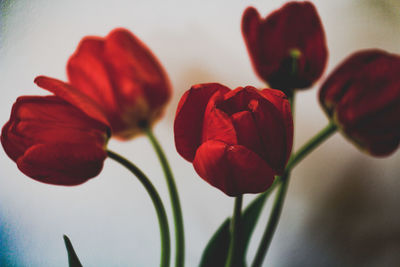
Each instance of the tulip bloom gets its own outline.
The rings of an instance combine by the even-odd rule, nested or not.
[[[263,19],[255,8],[249,7],[245,10],[242,20],[242,33],[254,68],[259,77],[263,80],[268,83],[270,87],[282,90],[289,94],[292,89],[301,89],[310,87],[322,74],[326,64],[328,55],[323,27],[320,19],[314,5],[310,2],[289,2]]]
[[[38,77],[35,81],[39,86],[50,91],[83,110],[87,108],[88,101],[104,114],[111,125],[113,136],[122,139],[128,139],[143,131],[143,127],[149,126],[162,116],[165,105],[171,96],[171,90],[168,78],[160,63],[147,47],[136,36],[124,29],[115,29],[104,38],[91,36],[83,38],[74,54],[70,58],[67,65],[67,72],[70,84],[64,84],[59,81],[46,77]]]
[[[9,121],[2,127],[1,142],[5,151],[10,158],[17,163],[18,168],[26,175],[40,182],[59,185],[78,185],[99,174],[103,166],[103,162],[107,155],[105,149],[109,136],[110,129],[106,124],[88,117],[80,110],[56,96],[24,96],[18,98],[13,106]]]
[[[321,105],[326,113],[338,126],[346,136],[360,148],[375,156],[384,156],[388,155],[396,150],[399,144],[400,136],[400,56],[392,54],[379,50],[364,50],[353,54],[341,63],[337,68],[327,79],[322,86],[319,95]]]
[[[206,181],[231,197],[245,193],[257,193],[265,191],[272,183],[275,174],[282,174],[292,148],[293,126],[289,103],[284,94],[280,91],[270,89],[258,90],[250,86],[233,90],[219,84],[213,83],[195,85],[183,95],[179,103],[174,124],[175,142],[178,153],[187,160],[192,162],[197,173]]]

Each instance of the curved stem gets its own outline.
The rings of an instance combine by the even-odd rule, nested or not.
[[[252,267],[256,267],[261,266],[270,244],[278,223],[282,209],[285,197],[287,190],[289,179],[289,173],[285,173],[281,178],[282,183],[279,186],[275,201],[272,208],[267,226],[265,230],[252,265]]]
[[[157,213],[159,224],[161,239],[161,253],[160,266],[165,267],[169,266],[170,258],[170,239],[168,223],[167,216],[162,202],[160,197],[158,193],[150,181],[146,176],[139,168],[129,161],[123,157],[116,153],[109,150],[107,152],[108,156],[124,166],[136,176],[145,188],[151,198]]]
[[[170,196],[173,214],[175,229],[175,238],[176,242],[175,249],[175,266],[180,267],[184,266],[185,246],[184,229],[182,212],[179,198],[178,193],[172,172],[165,155],[159,143],[153,133],[151,128],[147,128],[146,133],[152,145],[156,152],[162,166],[165,176]]]
[[[304,158],[319,145],[329,137],[336,131],[337,127],[333,123],[329,123],[328,125],[313,137],[305,144],[295,153],[291,157],[286,167],[284,175],[280,178],[282,183],[279,188],[277,194],[270,216],[269,220],[258,249],[255,258],[253,262],[252,267],[256,267],[261,266],[267,252],[275,231],[279,220],[285,198],[286,193],[289,182],[291,170]]]
[[[230,226],[230,241],[227,259],[225,266],[230,267],[239,265],[239,263],[236,256],[238,247],[241,243],[239,239],[240,237],[240,222],[241,212],[242,202],[243,196],[241,195],[235,198],[234,210]]]

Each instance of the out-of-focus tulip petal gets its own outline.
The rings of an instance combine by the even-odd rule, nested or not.
[[[21,171],[32,178],[45,183],[64,185],[75,185],[80,184],[95,176],[101,171],[106,154],[105,148],[110,134],[109,126],[88,116],[79,109],[58,97],[54,96],[25,96],[17,99],[12,109],[11,115],[9,120],[2,129],[1,142],[7,155],[16,162]]]
[[[163,68],[155,56],[151,52],[151,51],[142,41],[125,29],[115,29],[105,39],[105,44],[104,55],[107,62],[111,67],[112,72],[111,76],[115,87],[119,89],[119,93],[114,96],[118,98],[118,102],[124,105],[131,105],[131,103],[136,101],[138,97],[144,97],[147,101],[150,107],[155,108],[163,107],[170,97],[171,91],[168,78]]]
[[[88,96],[83,93],[79,90],[72,86],[66,83],[59,80],[44,76],[37,76],[34,81],[38,86],[53,93],[66,101],[79,108],[89,116],[95,119],[100,121],[105,124],[109,124],[109,123],[101,107]]]
[[[375,49],[358,51],[345,60],[337,68],[327,79],[322,86],[319,94],[320,102],[327,115],[335,122],[346,136],[362,150],[367,152],[375,156],[387,156],[396,150],[399,145],[400,139],[400,89],[400,56],[388,53],[384,51]]]
[[[377,59],[382,57],[383,55],[381,50],[374,49],[372,50],[365,50],[357,52],[353,54],[346,60],[339,65],[329,76],[324,82],[320,90],[319,95],[320,101],[324,108],[327,113],[332,114],[333,111],[338,103],[346,92],[349,86],[353,83],[358,80],[358,70],[360,70]]]
[[[317,12],[314,6],[311,2],[289,2],[263,19],[254,7],[250,7],[245,10],[242,20],[242,32],[253,66],[259,77],[265,81],[273,88],[279,89],[288,93],[293,89],[301,89],[310,87],[322,74],[326,64],[328,55],[323,27]]]
[[[259,38],[261,23],[262,19],[258,11],[253,7],[248,7],[244,12],[242,18],[242,25],[241,23],[242,30],[242,34],[244,38],[247,48],[249,54],[255,71],[257,75],[261,76],[257,67],[262,65],[261,59],[260,55],[262,47],[260,47],[259,42]],[[259,77],[262,79],[264,77]]]
[[[34,179],[44,183],[69,186],[82,184],[91,178],[97,176],[102,169],[106,154],[103,147],[91,144],[57,143],[51,143],[47,144],[40,144],[30,147],[17,161],[17,165],[20,170],[28,176]]]
[[[75,52],[68,61],[67,72],[70,83],[73,87],[78,88],[80,92],[90,98],[99,105],[101,105],[107,112],[117,112],[119,105],[116,98],[116,93],[113,86],[107,63],[104,57],[104,39],[99,37],[85,37],[80,42]]]

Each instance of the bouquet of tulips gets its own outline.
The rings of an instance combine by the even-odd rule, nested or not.
[[[326,76],[318,92],[321,107],[329,119],[328,125],[312,137],[296,151],[292,151],[294,130],[295,97],[298,91],[309,88],[323,75],[328,56],[324,30],[316,9],[311,2],[290,2],[263,18],[254,7],[249,7],[243,13],[241,30],[255,73],[268,85],[264,88],[256,88],[249,85],[232,89],[218,83],[194,84],[181,98],[176,111],[174,133],[176,150],[186,160],[192,163],[199,177],[234,200],[233,216],[225,220],[210,239],[202,255],[200,266],[261,266],[267,252],[277,226],[293,168],[313,150],[338,131],[363,152],[379,157],[388,156],[397,149],[400,139],[400,56],[376,49],[369,49],[354,52]],[[125,167],[139,179],[154,205],[159,223],[161,245],[160,266],[170,266],[172,261],[176,267],[185,266],[185,234],[180,199],[171,168],[164,153],[151,128],[162,116],[172,92],[168,76],[160,63],[148,47],[127,29],[117,28],[104,37],[87,36],[83,38],[67,63],[68,82],[44,76],[35,77],[35,83],[52,94],[47,96],[20,96],[12,107],[10,119],[2,129],[1,142],[5,152],[25,175],[42,183],[64,186],[77,186],[97,176],[101,172],[105,159],[111,158]],[[170,226],[162,199],[148,176],[132,162],[107,148],[108,139],[113,138],[126,141],[144,133],[150,140],[165,174],[173,215],[173,231]],[[246,263],[246,253],[259,216],[267,199],[273,191],[277,191],[268,222],[253,261]],[[69,238],[64,236],[70,266],[82,266]],[[247,207],[242,207],[243,194],[258,194]],[[171,232],[175,233],[175,255],[171,256]]]

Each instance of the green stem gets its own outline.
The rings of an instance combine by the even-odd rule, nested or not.
[[[241,212],[242,202],[243,196],[241,195],[235,198],[234,210],[230,226],[230,241],[227,260],[225,266],[227,267],[231,267],[239,265],[239,263],[236,257],[234,256],[237,256],[237,251],[238,247],[241,243],[239,239],[240,235],[240,222]]]
[[[267,252],[275,231],[279,220],[285,198],[286,193],[289,182],[291,170],[304,158],[319,145],[329,137],[336,131],[337,127],[332,122],[323,129],[313,137],[305,144],[295,153],[291,157],[286,167],[284,175],[280,178],[282,183],[279,188],[277,194],[270,216],[269,220],[258,249],[255,258],[253,262],[252,267],[256,267],[261,266]]]
[[[313,137],[306,143],[295,153],[290,158],[286,167],[286,170],[291,170],[304,158],[311,152],[328,138],[334,133],[336,132],[337,128],[337,126],[331,122]]]
[[[170,239],[168,223],[167,216],[163,204],[159,195],[155,188],[150,181],[146,176],[139,168],[129,161],[123,157],[116,153],[109,150],[107,152],[108,156],[124,166],[136,176],[145,188],[151,198],[157,213],[159,224],[161,240],[161,252],[160,267],[166,267],[170,266]]]
[[[153,133],[151,128],[147,128],[146,131],[147,136],[156,152],[163,169],[167,183],[168,188],[171,201],[172,208],[175,228],[175,238],[176,242],[175,259],[175,266],[180,267],[184,266],[185,248],[184,227],[181,207],[177,189],[171,169],[169,165],[166,157],[159,143]]]
[[[289,173],[285,173],[281,178],[282,183],[279,186],[277,194],[272,208],[267,226],[265,230],[252,265],[252,267],[256,267],[261,266],[270,244],[279,220],[283,205],[285,196],[286,195],[289,179]]]

